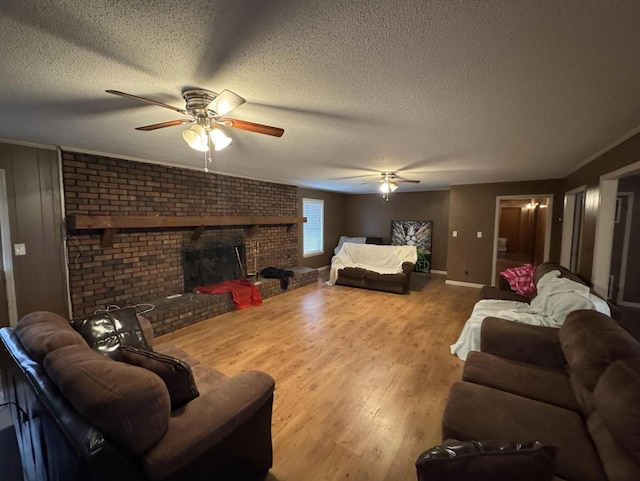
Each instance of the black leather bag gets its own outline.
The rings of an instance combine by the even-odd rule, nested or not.
[[[545,445],[537,441],[519,442],[487,441],[475,441],[461,442],[454,440],[447,440],[441,445],[432,448],[420,454],[416,462],[418,481],[509,481],[513,480],[524,481],[551,481],[554,476],[554,469],[556,450],[555,446]]]
[[[72,320],[71,324],[76,331],[80,333],[87,343],[94,349],[114,359],[119,359],[119,346],[130,346],[146,350],[152,350],[145,337],[141,326],[138,320],[135,307],[120,309],[114,309],[97,313],[87,317]]]

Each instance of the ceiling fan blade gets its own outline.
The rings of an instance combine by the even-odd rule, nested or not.
[[[160,102],[142,97],[138,96],[115,90],[106,90],[106,92],[112,94],[117,95],[123,97],[145,102],[162,107],[167,108],[182,114],[189,115],[187,111],[183,109],[176,107]]]
[[[226,118],[219,121],[224,125],[228,127],[244,130],[259,133],[273,136],[277,137],[281,137],[284,133],[284,129],[260,124],[235,119]]]
[[[144,126],[135,128],[136,130],[145,131],[150,131],[162,128],[180,125],[194,122],[194,119],[177,119],[179,120],[174,120],[161,123]]]
[[[234,109],[245,103],[246,101],[245,99],[231,91],[227,90],[224,90],[209,104],[207,108],[214,111],[218,116],[222,116]]]
[[[394,181],[396,182],[413,183],[420,183],[420,180],[411,180],[399,178],[395,178]]]

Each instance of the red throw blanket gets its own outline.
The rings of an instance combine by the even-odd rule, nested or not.
[[[254,306],[258,306],[262,305],[262,299],[259,291],[253,283],[245,279],[239,279],[237,280],[228,280],[217,284],[199,287],[194,288],[200,293],[216,294],[225,293],[231,293],[232,297],[237,309],[242,309]]]

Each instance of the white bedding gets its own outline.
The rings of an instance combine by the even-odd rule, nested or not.
[[[396,246],[365,244],[358,244],[345,242],[338,254],[333,257],[331,262],[330,279],[327,283],[333,286],[338,276],[338,270],[347,267],[356,267],[372,271],[381,274],[394,274],[402,272],[402,263],[407,262],[417,263],[417,250],[415,246]]]
[[[579,309],[592,309],[607,315],[611,315],[609,307],[605,301],[590,293],[588,287],[560,276],[560,271],[554,270],[544,275],[539,281],[537,287],[537,294],[530,304],[522,302],[498,300],[482,300],[477,302],[458,339],[451,347],[451,353],[456,355],[464,361],[471,350],[480,350],[480,327],[485,317],[496,317],[527,324],[551,327],[560,327],[569,313]]]

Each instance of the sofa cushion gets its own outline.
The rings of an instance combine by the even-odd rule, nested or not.
[[[611,432],[605,425],[601,417],[596,411],[587,419],[587,426],[596,447],[609,481],[637,481],[640,470],[640,465],[632,459],[613,436]]]
[[[478,441],[461,442],[454,440],[446,440],[443,444],[430,449],[422,453],[415,462],[419,481],[458,481],[462,479],[489,479],[493,481],[509,481],[514,480],[527,481],[550,480],[553,476],[556,447],[542,444],[536,441],[522,442]]]
[[[468,354],[463,371],[463,380],[490,387],[576,411],[580,412],[580,407],[575,398],[566,372],[532,364],[507,359],[483,352],[473,351]]]
[[[68,321],[62,317],[52,312],[39,311],[25,315],[18,323],[15,328],[16,334],[24,348],[37,362],[41,362],[48,353],[62,347],[70,345],[75,345],[88,346],[82,337],[73,329]]]
[[[164,382],[168,390],[171,401],[171,410],[175,409],[200,396],[189,364],[178,359],[167,355],[146,350],[142,350],[131,346],[120,346],[120,357],[123,362],[150,370],[159,376]]]
[[[567,480],[594,481],[604,481],[605,477],[600,459],[590,438],[583,420],[579,413],[495,389],[467,382],[456,382],[451,388],[443,419],[443,437],[465,441],[493,439],[502,440],[514,440],[531,439],[558,447],[556,462],[556,475]]]
[[[160,439],[168,428],[170,413],[170,397],[164,382],[156,375],[145,369],[115,361],[85,346],[72,345],[60,348],[51,352],[45,357],[43,365],[48,375],[75,409],[88,421],[102,431],[107,438],[124,450],[134,455],[140,454]]]
[[[151,349],[145,338],[142,328],[136,314],[135,308],[128,308],[105,311],[82,318],[72,320],[71,324],[82,336],[92,348],[104,354],[117,359],[119,355],[118,347],[123,346],[131,346],[149,350]]]
[[[350,267],[346,267],[339,270],[339,275],[341,276],[359,279],[364,279],[365,275],[367,274],[367,270],[360,268]]]
[[[640,359],[626,359],[612,363],[600,378],[594,392],[595,407],[599,415],[617,443],[636,463],[640,464]]]
[[[632,357],[640,358],[640,343],[615,321],[609,317],[591,310],[578,310],[569,314],[559,332],[559,336],[563,352],[567,360],[571,376],[575,376],[577,381],[587,389],[593,391],[600,377],[610,364],[617,360]]]

